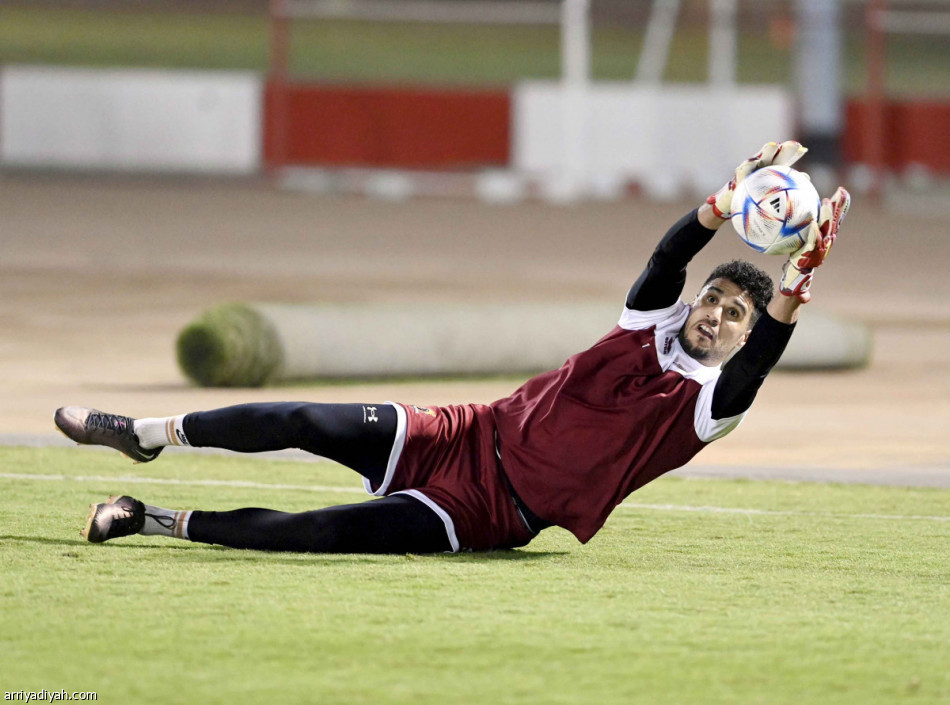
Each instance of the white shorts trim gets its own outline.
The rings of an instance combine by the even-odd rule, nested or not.
[[[366,492],[375,496],[384,496],[387,492],[388,488],[391,483],[405,443],[407,427],[407,414],[404,408],[399,404],[387,401],[386,403],[395,409],[397,417],[396,433],[392,449],[390,454],[382,484],[374,491],[368,478],[363,478],[363,482]]]
[[[406,494],[422,502],[436,513],[445,525],[446,531],[453,553],[458,552],[460,547],[456,534],[453,521],[449,515],[438,505],[419,490],[411,489],[395,492],[391,496],[399,494]]]

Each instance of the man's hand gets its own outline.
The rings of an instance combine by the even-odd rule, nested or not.
[[[812,282],[814,269],[821,266],[835,242],[838,229],[846,216],[850,205],[850,193],[840,186],[831,199],[823,199],[818,222],[811,224],[805,244],[790,255],[783,268],[783,275],[780,286],[780,292],[785,296],[797,298],[800,303],[806,303],[811,299],[810,288]]]
[[[781,143],[771,142],[765,144],[760,152],[741,163],[736,169],[733,178],[718,191],[707,198],[705,202],[712,207],[712,213],[723,222],[732,217],[731,209],[732,199],[736,186],[753,172],[765,166],[776,165],[790,166],[800,159],[808,150],[796,141],[786,141]]]

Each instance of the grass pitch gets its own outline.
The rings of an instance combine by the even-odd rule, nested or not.
[[[539,703],[840,703],[947,702],[950,698],[950,491],[855,486],[662,479],[632,496],[591,543],[581,547],[564,531],[551,529],[523,550],[485,554],[421,556],[319,556],[238,551],[160,538],[136,537],[96,546],[78,537],[88,504],[120,491],[166,507],[220,509],[258,505],[293,511],[361,499],[355,474],[332,464],[182,455],[135,467],[116,454],[87,449],[20,449],[0,448],[0,595],[0,690],[96,691],[100,702]]]

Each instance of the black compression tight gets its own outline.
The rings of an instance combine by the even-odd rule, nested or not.
[[[406,495],[396,495],[358,504],[338,506],[300,513],[288,513],[256,507],[223,512],[194,511],[188,523],[189,538],[194,541],[255,550],[331,553],[428,553],[452,550],[442,519],[421,501]],[[291,403],[246,404],[186,415],[182,426],[190,444],[197,447],[216,447],[247,453],[297,448],[334,460],[357,471],[377,486],[383,481],[396,435],[397,418],[395,409],[389,405]]]
[[[190,445],[197,447],[213,447],[249,453],[297,448],[328,458],[355,470],[378,486],[383,480],[395,438],[397,421],[395,409],[391,405],[323,404],[300,402],[246,404],[187,414],[183,421],[183,428]]]
[[[194,541],[244,549],[325,553],[432,553],[452,551],[443,521],[428,507],[413,497],[399,494],[359,504],[338,506],[295,514],[255,508],[240,509],[226,512],[192,511],[188,526],[189,538]]]

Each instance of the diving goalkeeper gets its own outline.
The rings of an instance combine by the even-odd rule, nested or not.
[[[742,163],[726,185],[672,226],[629,291],[617,325],[589,349],[570,357],[561,368],[533,377],[512,394],[489,405],[423,406],[387,402],[374,404],[258,403],[168,417],[134,419],[81,407],[65,407],[56,411],[55,424],[74,442],[111,446],[140,462],[153,461],[167,445],[222,448],[249,453],[297,447],[348,466],[363,476],[365,487],[377,500],[292,514],[254,507],[221,512],[165,509],[123,495],[92,506],[82,533],[89,541],[100,542],[134,534],[159,535],[238,548],[298,552],[419,553],[523,547],[548,526],[561,526],[586,543],[598,532],[613,509],[632,492],[666,472],[683,465],[708,444],[737,428],[792,334],[801,304],[810,300],[813,275],[832,247],[851,200],[844,188],[823,201],[818,221],[810,226],[806,243],[786,260],[775,297],[770,277],[750,264],[738,260],[715,267],[691,304],[681,300],[687,265],[729,217],[734,187],[762,165],[792,165],[807,151],[796,142],[767,143],[759,153]]]

